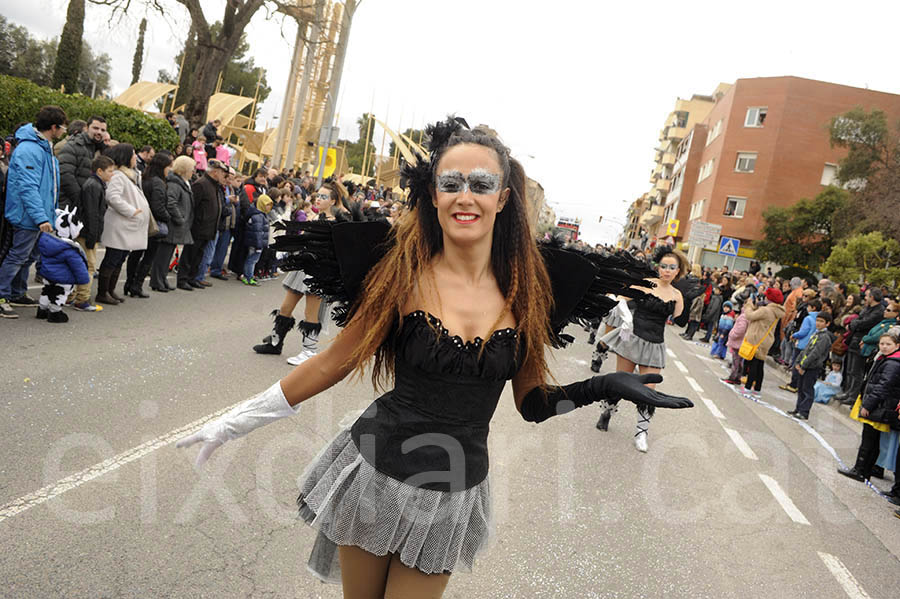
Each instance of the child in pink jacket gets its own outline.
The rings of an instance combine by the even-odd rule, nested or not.
[[[736,319],[733,327],[728,336],[727,347],[732,356],[732,368],[728,377],[723,379],[726,383],[733,384],[740,384],[740,378],[743,371],[743,364],[744,360],[739,356],[739,350],[744,338],[749,323],[742,309],[741,314]]]

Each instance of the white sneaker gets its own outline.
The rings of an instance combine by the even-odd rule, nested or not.
[[[645,454],[648,450],[647,432],[641,432],[634,436],[634,441],[636,449]]]
[[[317,354],[317,351],[304,348],[300,353],[294,356],[287,358],[287,363],[294,366],[298,366],[313,356]]]

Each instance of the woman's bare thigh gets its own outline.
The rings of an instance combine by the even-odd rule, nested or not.
[[[450,574],[426,574],[416,569],[404,565],[395,553],[391,559],[387,577],[387,583],[384,594],[384,599],[406,599],[410,598],[423,599],[440,599],[449,581]]]
[[[635,363],[617,354],[616,370],[630,373],[634,373]]]
[[[377,556],[358,547],[352,546],[338,546],[344,599],[382,599],[384,596],[389,567],[391,563],[391,555]]]

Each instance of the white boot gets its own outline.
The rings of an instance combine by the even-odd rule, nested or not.
[[[305,321],[300,321],[297,328],[301,331],[302,337],[302,348],[300,353],[287,359],[287,363],[296,367],[318,353],[318,337],[323,325],[319,323],[312,323]]]
[[[634,440],[635,447],[639,452],[645,453],[648,451],[648,447],[647,432],[643,431],[636,434]]]
[[[651,406],[639,405],[637,407],[638,417],[636,431],[634,438],[635,448],[645,454],[648,450],[648,432],[649,424],[654,412]]]

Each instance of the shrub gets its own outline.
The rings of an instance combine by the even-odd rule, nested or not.
[[[150,145],[157,149],[174,150],[179,140],[173,128],[163,119],[153,117],[141,111],[133,109],[105,100],[96,100],[80,94],[64,94],[46,87],[39,86],[23,79],[0,75],[0,135],[7,136],[17,124],[32,121],[40,108],[45,105],[58,105],[65,111],[70,121],[77,119],[87,120],[92,114],[105,117],[111,137],[123,143],[129,143],[138,148],[144,145]]]

